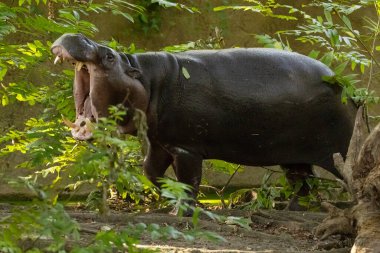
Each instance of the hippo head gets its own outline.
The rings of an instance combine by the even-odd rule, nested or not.
[[[55,63],[63,61],[68,61],[75,65],[74,96],[76,111],[76,119],[74,123],[67,121],[64,122],[72,128],[72,134],[75,139],[82,140],[86,140],[92,138],[92,131],[91,122],[96,122],[99,118],[108,116],[108,107],[111,105],[123,104],[128,110],[127,116],[119,123],[119,131],[126,133],[134,133],[136,130],[132,119],[134,110],[139,109],[145,112],[148,105],[148,96],[146,91],[138,79],[141,75],[141,71],[133,67],[125,54],[119,53],[108,47],[99,44],[91,40],[80,34],[64,34],[54,42],[51,48],[52,53],[56,55]]]

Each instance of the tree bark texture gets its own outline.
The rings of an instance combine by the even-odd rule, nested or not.
[[[368,136],[363,118],[363,108],[359,108],[357,115],[353,134],[345,161],[340,154],[335,154],[334,158],[337,168],[342,175],[356,203],[353,208],[344,210],[339,209],[327,203],[322,204],[329,212],[329,217],[326,218],[323,223],[316,228],[315,234],[323,239],[334,234],[350,234],[355,236],[355,242],[350,253],[357,253],[380,252],[380,123]]]

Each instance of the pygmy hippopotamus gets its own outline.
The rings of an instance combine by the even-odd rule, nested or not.
[[[157,184],[157,179],[163,176],[168,166],[172,165],[178,180],[193,187],[193,196],[197,195],[202,173],[202,159],[219,159],[234,163],[255,166],[282,165],[291,184],[312,174],[312,165],[318,165],[338,176],[332,157],[333,153],[346,154],[353,128],[356,106],[350,101],[346,104],[341,104],[341,87],[323,82],[323,76],[330,76],[334,73],[326,66],[318,61],[297,53],[273,49],[253,48],[240,48],[217,50],[194,50],[175,54],[164,52],[153,52],[134,54],[121,53],[93,41],[80,34],[64,34],[53,43],[51,50],[57,56],[56,61],[67,60],[76,63],[74,86],[74,95],[76,110],[76,119],[72,126],[72,136],[79,140],[88,140],[92,134],[88,122],[107,116],[109,105],[125,104],[128,114],[120,124],[120,130],[125,133],[136,134],[136,127],[132,119],[137,109],[145,112],[148,128],[149,149],[143,163],[145,174],[153,183]],[[298,195],[308,194],[308,185],[304,182]],[[290,204],[290,209],[297,209],[296,198]]]

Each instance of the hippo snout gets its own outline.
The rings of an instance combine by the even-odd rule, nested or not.
[[[73,60],[83,62],[88,62],[96,60],[96,52],[99,45],[90,40],[81,34],[75,34],[67,33],[58,38],[51,46],[51,52],[57,56],[56,61],[61,60]]]

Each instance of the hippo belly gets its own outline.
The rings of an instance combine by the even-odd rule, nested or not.
[[[162,122],[162,127],[158,130],[161,134],[158,139],[166,148],[177,147],[198,154],[204,159],[219,159],[246,165],[259,166],[304,163],[318,165],[335,173],[331,154],[339,152],[345,153],[349,140],[347,136],[351,135],[351,127],[347,118],[340,118],[337,111],[332,111],[330,106],[325,106],[312,102],[307,104],[294,104],[288,103],[272,105],[254,105],[241,111],[237,110],[215,110],[205,107],[201,113],[181,111],[170,113],[170,119]]]

